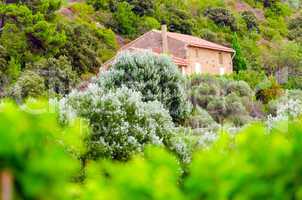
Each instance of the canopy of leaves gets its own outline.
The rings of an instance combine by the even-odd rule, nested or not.
[[[69,120],[70,113],[74,113],[78,116],[87,119],[92,128],[92,132],[87,142],[88,150],[88,154],[84,157],[87,159],[110,158],[118,160],[126,160],[136,153],[143,151],[145,145],[149,144],[160,145],[164,144],[169,147],[171,144],[171,138],[173,134],[174,125],[168,112],[162,106],[159,102],[142,102],[142,97],[140,93],[131,90],[124,87],[111,91],[105,89],[94,84],[90,84],[84,92],[75,91],[65,98],[61,100],[61,114],[65,120]]]
[[[186,100],[186,96],[184,90],[184,80],[176,65],[167,56],[157,55],[148,51],[138,51],[136,52],[125,52],[119,55],[114,62],[113,66],[106,72],[100,75],[99,80],[99,84],[106,88],[117,88],[124,85],[134,90],[142,93],[142,100],[146,102],[155,100],[160,101],[169,112],[175,122],[181,123],[187,114],[188,108]]]

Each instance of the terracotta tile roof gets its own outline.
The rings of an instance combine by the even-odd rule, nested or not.
[[[228,52],[236,52],[231,48],[229,48],[215,43],[204,40],[198,37],[194,37],[194,36],[177,33],[172,32],[168,32],[167,35],[172,38],[187,43],[187,45],[203,48],[215,50],[218,50]],[[161,31],[157,30],[152,30],[159,33],[161,33]]]
[[[189,64],[188,60],[186,59],[181,58],[171,55],[171,57],[174,63],[179,66],[188,66]]]
[[[187,60],[187,59],[180,58],[173,55],[169,55],[174,63],[179,66],[186,66],[190,63]],[[146,49],[131,47],[127,49],[130,51],[146,51]],[[161,50],[158,48],[154,48],[149,50],[152,51],[154,53],[158,54],[162,54]]]

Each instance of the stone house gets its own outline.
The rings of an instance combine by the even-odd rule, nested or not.
[[[197,37],[177,33],[167,32],[167,28],[164,24],[161,31],[157,30],[152,30],[148,32],[131,42],[122,47],[119,51],[120,52],[128,50],[128,51],[139,50],[150,50],[156,53],[160,54],[164,53],[165,54],[170,55],[174,63],[178,66],[180,70],[183,74],[188,75],[195,73],[199,73],[217,75],[229,74],[233,72],[233,63],[232,61],[235,54],[235,51],[231,48],[226,47],[212,42],[207,41]],[[114,58],[104,63],[104,70],[108,69],[115,58]]]

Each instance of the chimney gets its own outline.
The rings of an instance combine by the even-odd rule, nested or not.
[[[161,32],[162,38],[162,46],[163,52],[164,54],[168,54],[169,53],[168,50],[169,52],[168,45],[167,30],[167,25],[162,25],[161,30],[162,28]]]

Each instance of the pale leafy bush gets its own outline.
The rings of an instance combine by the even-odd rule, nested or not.
[[[236,81],[227,79],[223,77],[218,77],[207,75],[193,75],[189,81],[188,88],[189,98],[194,107],[200,107],[207,111],[215,121],[221,124],[225,122],[229,122],[236,126],[241,126],[251,121],[252,117],[249,116],[253,114],[254,103],[252,98],[255,93],[246,82],[242,81]]]
[[[64,120],[70,116],[79,116],[87,119],[92,129],[92,131],[87,141],[88,145],[88,158],[93,158],[104,157],[121,160],[126,160],[132,155],[142,151],[147,144],[161,145],[165,144],[170,148],[172,144],[170,140],[174,133],[174,125],[168,111],[166,111],[160,103],[156,101],[143,102],[141,94],[125,87],[120,88],[108,91],[101,87],[95,84],[90,84],[86,90],[81,92],[77,91],[72,92],[70,95],[61,101],[61,112]]]
[[[302,150],[301,123],[289,123],[290,129],[284,129],[285,133],[273,130],[270,135],[265,127],[258,125],[254,125],[242,131],[232,138],[227,134],[223,134],[218,137],[216,142],[206,148],[196,152],[185,174],[183,173],[177,160],[171,155],[161,149],[155,148],[148,148],[144,157],[140,155],[134,157],[130,162],[124,163],[120,163],[105,161],[98,163],[94,163],[88,166],[87,180],[84,184],[83,199],[94,199],[95,196],[99,199],[114,199],[118,200],[127,199],[156,199],[163,200],[168,199],[185,200],[192,200],[203,199],[207,200],[218,199],[301,199],[301,180],[300,175],[302,171],[301,163],[302,159]]]
[[[237,95],[241,97],[244,96],[253,96],[253,91],[250,86],[249,86],[247,82],[243,81],[232,81],[227,84],[227,93],[236,93]]]
[[[273,130],[272,134],[268,134],[265,128],[261,126],[254,126],[244,130],[234,138],[230,138],[226,135],[220,137],[218,141],[208,149],[196,153],[190,166],[189,175],[185,182],[185,189],[186,199],[268,199],[288,199],[301,197],[301,180],[298,174],[300,174],[302,169],[300,165],[301,159],[300,155],[301,151],[300,145],[302,144],[301,133],[301,123],[293,124],[289,123],[289,129],[285,130],[285,135]]]
[[[28,97],[37,97],[41,96],[45,94],[45,85],[44,80],[40,75],[33,71],[28,70],[23,72],[22,72],[21,76],[18,79],[13,87],[12,87],[10,93],[9,91],[9,96],[13,97],[15,100],[20,101],[27,98]]]
[[[217,124],[209,114],[207,111],[202,108],[201,107],[197,106],[192,113],[186,120],[185,125],[190,127],[194,129],[201,128],[206,128],[210,126],[210,125]]]
[[[123,85],[134,90],[142,93],[142,100],[146,102],[155,100],[160,101],[169,112],[172,117],[174,122],[182,122],[188,114],[188,104],[186,100],[186,96],[184,90],[184,79],[174,63],[173,63],[169,57],[161,55],[157,55],[149,51],[137,51],[133,52],[125,52],[120,54],[116,59],[113,65],[110,69],[99,77],[98,83],[102,86],[108,89],[121,87]]]
[[[302,115],[302,96],[300,91],[300,93],[296,91],[287,91],[287,94],[279,99],[274,101],[269,102],[270,109],[270,113],[267,118],[267,124],[269,128],[275,127],[276,123],[276,122],[283,121],[293,120],[297,118]]]

